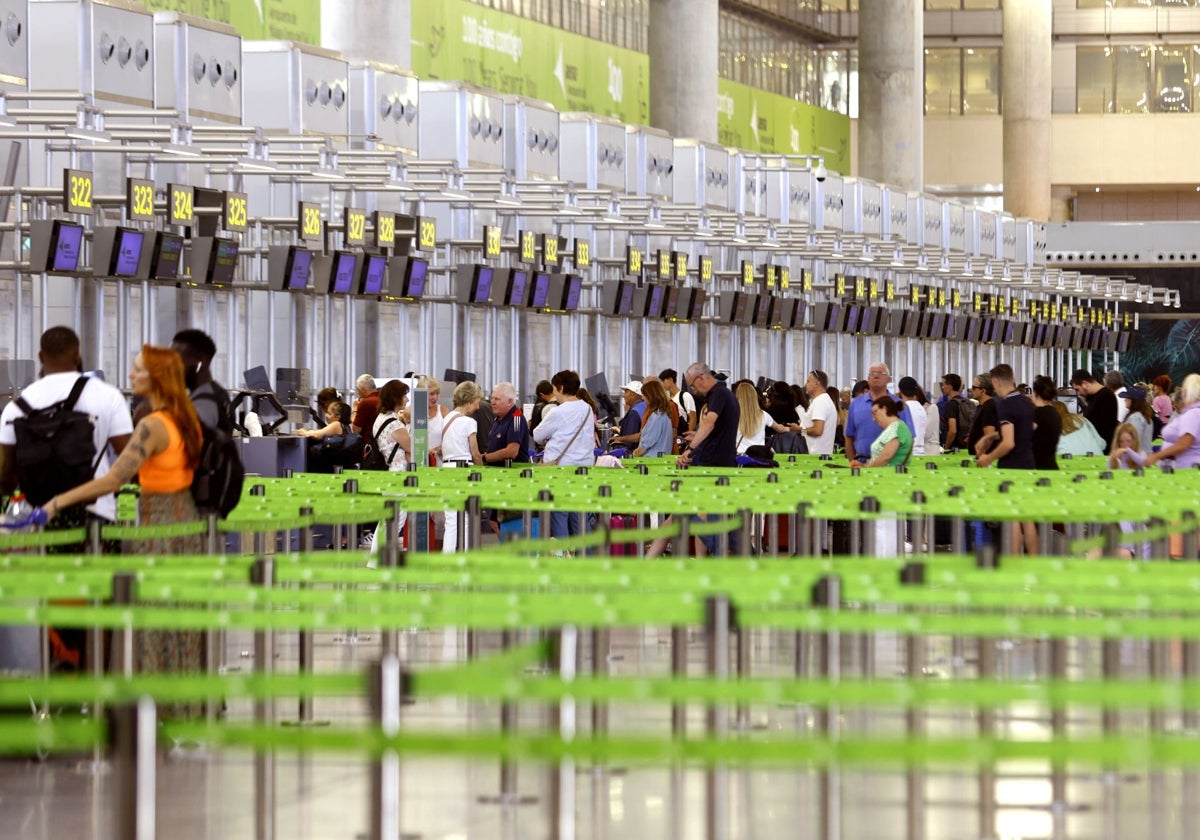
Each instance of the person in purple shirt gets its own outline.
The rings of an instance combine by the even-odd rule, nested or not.
[[[1171,461],[1177,469],[1188,468],[1200,465],[1200,374],[1190,374],[1183,381],[1180,390],[1183,407],[1164,428],[1162,433],[1163,445],[1159,452],[1152,453],[1145,458],[1144,465],[1151,466],[1160,461]]]
[[[844,433],[846,455],[852,462],[860,453],[866,456],[870,451],[871,445],[883,430],[875,421],[871,412],[873,401],[888,393],[888,385],[891,381],[890,372],[886,364],[876,363],[871,366],[868,372],[868,388],[866,393],[854,398],[849,405]],[[900,419],[908,426],[909,430],[915,434],[914,425],[910,410],[899,395],[891,395],[896,401],[901,403]]]

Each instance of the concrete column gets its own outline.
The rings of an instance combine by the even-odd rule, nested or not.
[[[411,18],[412,0],[324,0],[320,3],[321,21],[321,46],[341,52],[349,58],[366,59],[407,69],[411,69],[411,49],[412,31]]]
[[[649,31],[650,124],[676,137],[718,142],[717,115],[718,45],[718,0],[649,0]]]
[[[1014,215],[1048,221],[1051,216],[1051,100],[1052,6],[1042,0],[1006,0],[1003,4],[1003,43],[1001,57],[1001,104],[1003,116],[1003,149],[1004,209]]]
[[[859,0],[859,82],[858,173],[863,177],[913,190],[922,189],[923,182],[923,3],[918,0]]]

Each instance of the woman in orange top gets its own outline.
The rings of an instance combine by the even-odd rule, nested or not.
[[[107,474],[53,497],[43,508],[47,518],[52,518],[61,510],[115,491],[137,476],[142,490],[139,502],[139,524],[149,526],[195,521],[200,518],[191,495],[192,474],[198,461],[202,440],[201,426],[186,389],[182,360],[174,350],[146,345],[135,358],[130,375],[132,393],[147,400],[151,411],[136,425],[130,442]],[[197,631],[143,631],[135,636],[135,666],[139,672],[184,671],[200,672],[204,669],[203,633]],[[142,540],[135,549],[140,553],[162,554],[203,553],[201,535]]]

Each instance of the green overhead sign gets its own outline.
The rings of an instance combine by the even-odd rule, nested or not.
[[[151,11],[172,11],[232,25],[244,39],[259,40],[287,40],[320,45],[321,0],[142,0]]]
[[[647,123],[649,116],[648,57],[635,51],[624,49],[509,14],[494,11],[464,0],[413,3],[412,10],[412,70],[419,78],[460,80],[498,91],[543,100],[564,111],[587,111],[633,123]]]
[[[847,116],[721,78],[718,82],[718,140],[723,145],[765,153],[823,155],[829,169],[842,173],[850,172],[850,122]]]

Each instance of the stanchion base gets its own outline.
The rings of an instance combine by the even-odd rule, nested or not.
[[[483,795],[477,796],[476,801],[480,804],[508,806],[524,806],[536,804],[540,801],[539,797],[531,795],[505,794],[492,795]]]

